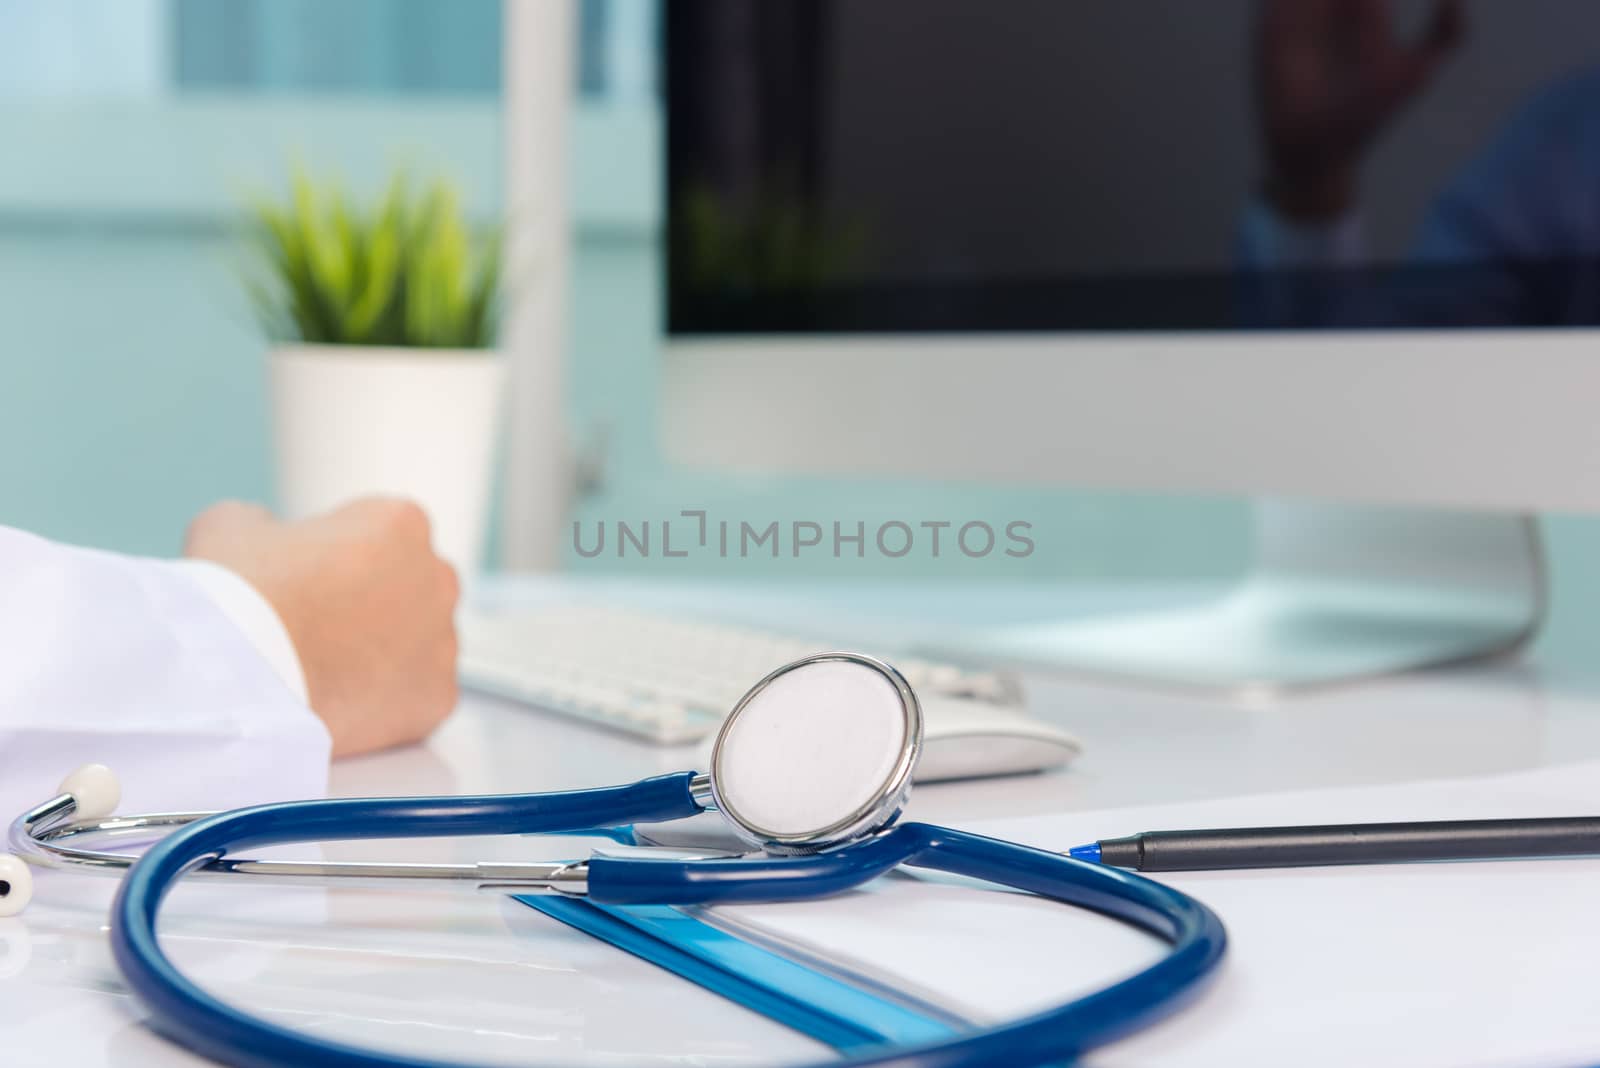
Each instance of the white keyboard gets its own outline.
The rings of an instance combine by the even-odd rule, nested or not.
[[[461,675],[465,685],[616,729],[666,745],[693,742],[709,736],[748,688],[779,665],[837,646],[738,626],[700,622],[611,607],[565,605],[551,608],[465,615],[460,621]],[[924,699],[938,696],[961,699],[1016,714],[1021,690],[999,674],[902,656],[886,656]]]

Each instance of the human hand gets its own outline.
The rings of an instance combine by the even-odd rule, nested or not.
[[[326,515],[299,522],[282,522],[261,506],[232,501],[214,505],[192,520],[183,555],[220,564],[247,580],[277,611],[299,655],[312,707],[331,732],[334,756],[350,755],[421,740],[449,714],[457,700],[455,610],[460,588],[454,570],[431,550],[426,514],[415,504],[386,498],[354,502]]]
[[[1269,174],[1266,193],[1273,206],[1289,217],[1306,221],[1326,221],[1344,212],[1353,200],[1357,170],[1368,146],[1390,119],[1424,88],[1465,33],[1465,17],[1460,0],[1435,0],[1426,28],[1414,41],[1398,40],[1390,21],[1390,0],[1265,0],[1258,20],[1256,93]]]

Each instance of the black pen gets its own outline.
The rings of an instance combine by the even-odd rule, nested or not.
[[[1214,870],[1600,855],[1600,817],[1548,818],[1384,823],[1145,832],[1127,837],[1108,839],[1072,848],[1067,853],[1076,859],[1147,872]]]

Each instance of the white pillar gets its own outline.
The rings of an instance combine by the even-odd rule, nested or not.
[[[501,564],[512,570],[552,570],[560,563],[561,532],[571,492],[570,448],[565,420],[564,365],[566,356],[572,221],[568,193],[569,128],[574,96],[576,36],[575,0],[504,0],[503,98],[507,297],[501,343],[510,364]]]

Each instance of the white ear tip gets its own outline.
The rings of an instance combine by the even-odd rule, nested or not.
[[[14,855],[0,855],[0,917],[12,916],[21,912],[31,900],[33,887],[31,871],[23,861]]]
[[[116,775],[103,764],[88,764],[79,768],[66,777],[59,786],[59,793],[72,795],[76,802],[76,815],[83,819],[99,819],[109,816],[115,811],[120,800],[120,786]]]

